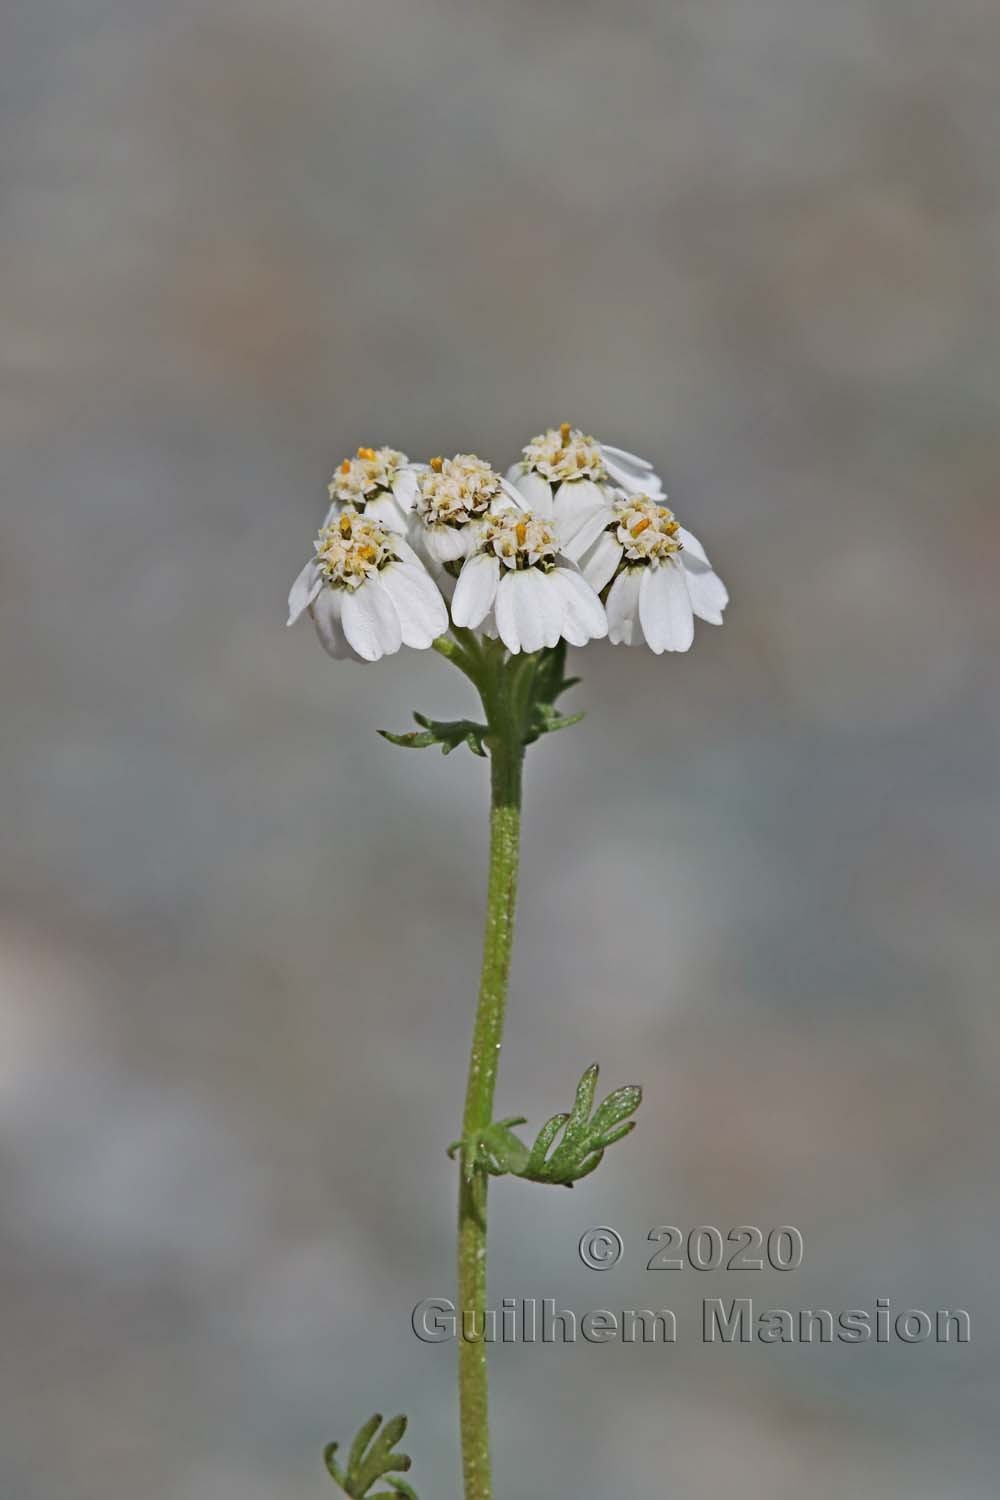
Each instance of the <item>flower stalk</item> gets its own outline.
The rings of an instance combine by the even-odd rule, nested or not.
[[[480,986],[469,1065],[463,1122],[463,1137],[468,1143],[491,1125],[502,1041],[514,930],[519,855],[523,757],[522,729],[509,701],[510,676],[497,673],[484,696],[489,732],[487,742],[491,758],[491,794],[489,871]],[[463,1328],[483,1329],[487,1294],[487,1212],[488,1172],[475,1162],[459,1173],[458,1246],[458,1303]],[[459,1380],[462,1459],[466,1500],[492,1500],[488,1411],[487,1345],[483,1339],[459,1339]]]

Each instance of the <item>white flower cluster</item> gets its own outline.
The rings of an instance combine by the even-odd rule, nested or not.
[[[695,617],[719,625],[729,596],[698,539],[680,525],[667,505],[661,480],[646,461],[564,424],[534,437],[505,476],[471,453],[417,465],[393,448],[363,448],[340,465],[329,487],[331,506],[310,558],[289,595],[289,625],[308,610],[324,648],[333,656],[374,661],[404,645],[425,649],[452,625],[499,637],[511,654],[608,637],[612,644],[646,644],[654,653],[688,650],[693,639]]]

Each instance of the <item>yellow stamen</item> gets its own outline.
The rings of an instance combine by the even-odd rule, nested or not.
[[[359,447],[357,451],[357,457],[364,460],[371,461],[375,460],[376,456],[375,450],[369,447]]]
[[[375,548],[370,545],[363,545],[357,548],[357,557],[363,562],[369,562],[375,557]]]
[[[442,457],[438,456],[430,459],[429,462],[429,466],[434,472],[439,473],[442,471],[443,465],[443,461]]]
[[[346,539],[350,537],[352,532],[352,522],[350,516],[344,515],[340,517],[339,525],[339,529],[342,537]]]
[[[630,528],[630,533],[633,537],[637,537],[652,524],[649,518],[643,518]]]
[[[351,461],[346,459],[340,464],[340,473],[346,474],[350,472],[351,466]]]
[[[560,435],[561,441],[564,446],[568,443],[571,430],[571,424],[565,422],[560,424]]]
[[[515,532],[517,539],[519,545],[523,546],[526,540],[527,526],[525,522],[518,522],[515,526]]]

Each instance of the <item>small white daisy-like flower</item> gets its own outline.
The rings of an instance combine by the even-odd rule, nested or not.
[[[694,616],[712,624],[721,624],[729,595],[697,538],[678,524],[672,511],[657,497],[638,494],[612,497],[598,510],[593,511],[564,546],[567,555],[579,561],[585,578],[605,598],[610,640],[613,644],[639,644],[642,638],[655,653],[688,650],[693,640]]]
[[[456,626],[480,627],[497,634],[511,653],[532,652],[556,645],[560,638],[577,647],[607,634],[607,619],[599,598],[573,562],[560,555],[554,523],[529,512],[512,510],[489,516],[478,528],[475,551],[468,557],[459,576],[452,602],[452,618]]]
[[[439,564],[455,563],[465,558],[474,544],[476,527],[490,512],[525,506],[522,496],[486,462],[471,454],[459,454],[449,459],[434,458],[419,477],[415,493],[413,540],[425,549],[430,559]]]
[[[562,532],[571,530],[575,519],[602,502],[610,491],[621,489],[628,493],[640,491],[658,496],[663,489],[650,464],[635,455],[599,442],[567,422],[557,428],[549,428],[524,446],[522,459],[508,471],[508,478],[524,495],[528,503],[538,514],[557,517]]]
[[[448,629],[447,608],[434,582],[411,547],[396,530],[348,506],[325,525],[316,540],[314,555],[298,576],[289,595],[289,626],[308,609],[323,647],[335,658],[352,657],[373,661],[399,650],[402,644],[423,650]]]
[[[345,506],[349,506],[395,531],[405,534],[408,513],[412,510],[421,466],[411,463],[405,454],[389,447],[374,448],[360,447],[354,458],[346,459],[339,465],[328,487],[331,504],[328,524]]]

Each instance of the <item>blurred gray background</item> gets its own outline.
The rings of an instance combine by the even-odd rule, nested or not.
[[[457,1127],[476,973],[485,857],[485,768],[467,755],[407,754],[377,741],[375,728],[472,707],[461,679],[429,652],[365,668],[327,661],[307,626],[283,631],[283,600],[322,514],[329,471],[358,444],[395,443],[416,457],[468,448],[505,464],[536,429],[566,419],[657,460],[680,518],[703,537],[734,598],[724,630],[702,627],[687,659],[594,646],[576,659],[587,723],[530,754],[520,933],[498,1107],[539,1119],[565,1104],[585,1063],[647,1086],[639,1131],[572,1195],[505,1181],[494,1190],[495,1296],[551,1296],[576,1309],[672,1305],[683,1328],[676,1347],[503,1348],[493,1362],[500,1495],[973,1500],[996,1495],[999,1018],[996,1013],[998,388],[997,7],[989,0],[621,0],[611,3],[288,0],[7,0],[2,27],[2,407],[3,909],[0,949],[3,1336],[0,1492],[14,1500],[290,1500],[330,1495],[320,1450],[376,1409],[409,1411],[418,1493],[458,1497],[452,1348],[419,1345],[408,1325],[417,1299],[451,1292],[454,1172],[442,1153]],[[758,1306],[967,1307],[974,1327],[969,1347],[704,1348],[696,1337],[699,1299],[752,1294]],[[798,1225],[807,1257],[795,1274],[645,1272],[655,1224]],[[577,1262],[578,1236],[598,1223],[619,1228],[626,1256],[604,1276]]]

